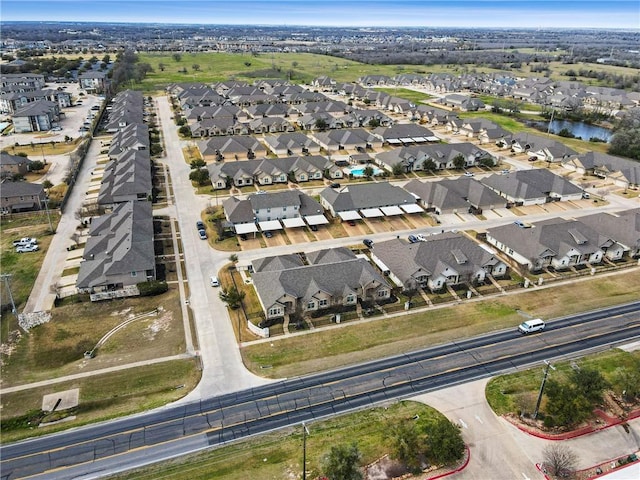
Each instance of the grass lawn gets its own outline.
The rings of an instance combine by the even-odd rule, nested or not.
[[[110,479],[148,480],[161,478],[165,480],[177,479],[204,480],[212,479],[221,480],[272,479],[301,478],[302,450],[303,443],[301,427],[283,429],[220,448],[113,477]],[[362,455],[361,466],[367,465],[389,453],[387,434],[389,423],[412,418],[417,415],[423,420],[443,418],[442,414],[428,406],[410,401],[401,401],[387,406],[335,417],[328,420],[307,423],[309,434],[306,439],[307,479],[318,478],[321,474],[321,458],[330,451],[331,446],[350,444],[355,441]]]
[[[130,298],[102,302],[98,305],[87,300],[81,303],[67,303],[52,310],[52,321],[31,329],[26,335],[23,331],[10,356],[3,356],[2,375],[4,387],[39,381],[85,371],[95,370],[138,361],[183,353],[185,348],[183,327],[180,311],[179,295],[177,287],[171,285],[169,291],[164,294],[152,297]],[[92,349],[105,334],[131,316],[151,311],[160,308],[160,314],[136,321],[114,335],[98,350],[95,358],[88,360],[83,359],[84,352]]]
[[[35,142],[28,144],[22,144],[18,146],[13,145],[2,150],[16,156],[19,153],[25,153],[33,160],[42,160],[42,156],[67,154],[75,150],[81,139],[80,137],[69,142],[46,142],[46,138],[43,135],[39,142]]]
[[[154,70],[143,82],[134,87],[147,91],[163,90],[166,85],[177,82],[212,82],[238,80],[251,82],[263,78],[275,78],[290,79],[294,83],[308,83],[316,77],[327,75],[339,82],[353,82],[362,76],[371,74],[393,76],[402,73],[413,73],[424,74],[434,71],[453,71],[449,68],[432,68],[428,70],[422,65],[370,65],[331,56],[308,53],[274,53],[252,54],[210,53],[183,53],[178,63],[170,53],[139,53],[140,61],[149,63]],[[161,62],[164,66],[164,72],[159,67]],[[194,69],[193,65],[198,65],[198,70]],[[181,72],[186,68],[186,73]]]
[[[485,392],[488,403],[497,415],[504,415],[510,413],[518,413],[523,408],[530,413],[534,409],[542,377],[542,367],[538,366],[528,370],[512,374],[495,377],[488,382]],[[615,349],[609,351],[584,357],[574,362],[581,368],[587,367],[599,371],[618,394],[625,388],[617,384],[615,372],[620,368],[626,368],[636,372],[640,365],[640,351],[630,352]],[[567,373],[572,370],[571,362],[561,362],[553,364],[555,371],[551,371],[550,375],[556,380],[563,382],[567,380]]]
[[[244,346],[241,351],[246,366],[256,374],[272,378],[289,377],[315,372],[413,350],[469,336],[501,329],[514,327],[522,321],[517,309],[533,316],[547,319],[639,299],[640,270],[633,270],[617,275],[578,281],[570,285],[558,286],[527,291],[476,302],[469,302],[423,312],[385,319],[377,319],[366,324],[346,325],[307,335],[271,340],[277,349],[267,343]],[[270,370],[260,369],[261,365],[271,365]]]
[[[428,94],[404,88],[375,88],[376,91],[381,91],[386,93],[392,96],[399,97],[407,100],[417,105],[420,104],[425,103],[429,100],[434,98],[433,96]]]
[[[9,284],[14,302],[19,312],[23,308],[33,287],[44,258],[45,253],[52,239],[49,230],[49,226],[46,213],[42,211],[26,215],[3,216],[0,222],[2,233],[0,240],[0,264],[2,273],[10,275]],[[17,319],[11,314],[10,301],[5,291],[6,286],[3,280],[1,297],[3,309],[0,338],[3,343],[7,340],[9,331],[17,329]],[[16,253],[12,242],[22,237],[33,237],[37,239],[40,250],[36,252],[22,253]],[[52,225],[56,227],[58,219],[57,215],[51,214]]]
[[[65,429],[147,410],[158,407],[181,398],[194,388],[200,380],[200,372],[192,359],[177,360],[93,376],[73,381],[10,393],[2,393],[2,429],[3,443],[34,436],[48,434]],[[37,429],[22,424],[20,429],[14,426],[28,412],[37,412],[42,408],[42,396],[75,388],[79,388],[79,406],[67,412],[71,415],[75,415],[76,419],[59,424]]]

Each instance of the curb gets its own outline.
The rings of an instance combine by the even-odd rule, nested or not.
[[[521,425],[515,423],[508,417],[503,417],[510,423],[523,432],[538,438],[555,441],[565,440],[597,432],[611,427],[618,426],[636,418],[640,417],[640,410],[634,410],[624,419],[617,419],[600,426],[591,426],[591,425],[567,432],[558,434],[550,434],[533,430]]]
[[[431,477],[427,477],[427,480],[433,480],[440,479],[459,472],[466,468],[470,460],[471,454],[470,456],[470,451],[469,447],[466,444],[465,447],[467,457],[464,463],[460,466],[448,472]]]

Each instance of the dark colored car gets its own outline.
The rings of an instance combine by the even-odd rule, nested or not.
[[[205,230],[205,226],[203,222],[201,221],[197,221],[196,224],[197,229],[200,230]]]
[[[245,240],[247,240],[247,235],[245,234],[240,234],[240,239],[244,241]]]
[[[330,188],[340,188],[340,183],[335,182],[330,184]]]
[[[272,238],[273,236],[272,232],[270,231],[267,231],[263,232],[265,237],[268,238]]]
[[[318,227],[315,225],[311,225],[310,228],[312,231],[316,232],[318,231]]]
[[[353,226],[357,225],[356,224],[354,220],[349,220],[347,221],[348,225]]]
[[[370,239],[365,239],[364,238],[363,243],[366,247],[370,249],[373,248],[373,241]]]

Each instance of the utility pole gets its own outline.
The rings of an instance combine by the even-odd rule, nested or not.
[[[45,197],[44,201],[43,199],[44,206],[45,204],[45,209],[49,225],[50,231],[51,233],[55,233],[55,231],[52,224],[49,210],[48,205],[48,197]]]
[[[7,290],[9,297],[10,302],[12,306],[12,313],[17,316],[17,311],[14,300],[9,283],[9,280],[12,276],[12,274],[1,274],[0,276],[4,281],[6,290]]]
[[[544,362],[546,366],[544,370],[543,376],[535,409],[533,416],[533,419],[536,419],[538,415],[544,389],[548,374],[550,368],[555,371],[556,369],[551,363],[545,360]]]
[[[306,426],[305,422],[302,422],[303,432],[303,452],[302,473],[302,480],[306,480],[306,437],[309,433],[309,432]]]

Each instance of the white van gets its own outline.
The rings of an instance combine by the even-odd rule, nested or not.
[[[210,279],[210,285],[213,287],[219,287],[219,281],[217,277],[215,276],[211,276]]]
[[[519,325],[518,330],[523,334],[527,334],[536,332],[544,330],[545,324],[543,320],[539,319],[534,319],[526,321]]]

